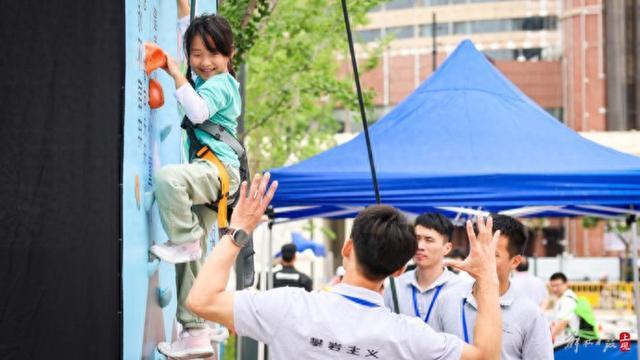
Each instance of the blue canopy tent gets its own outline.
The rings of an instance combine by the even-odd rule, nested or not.
[[[606,218],[621,218],[627,215],[638,215],[640,202],[640,158],[604,147],[584,138],[554,118],[525,95],[503,75],[468,41],[463,41],[434,74],[388,114],[369,129],[382,202],[397,207],[410,214],[437,211],[453,215],[499,212],[514,216],[570,216],[591,215]],[[277,222],[313,217],[336,218],[353,217],[360,209],[375,202],[364,136],[361,134],[350,141],[293,165],[271,170],[272,178],[281,183],[273,201]],[[636,222],[631,229],[634,236],[632,252],[637,263]],[[638,300],[637,273],[634,273],[635,296]]]
[[[409,213],[437,210],[453,213],[481,208],[488,211],[509,211],[516,216],[566,216],[595,214],[607,217],[629,212],[630,207],[640,205],[640,158],[612,150],[585,139],[555,119],[525,95],[505,77],[468,41],[464,41],[434,74],[393,110],[369,129],[383,203],[394,205]],[[352,140],[294,165],[272,170],[272,176],[281,183],[273,203],[279,219],[292,219],[314,216],[336,218],[352,216],[364,206],[373,203],[374,197],[364,138],[361,134]]]
[[[313,242],[313,241],[306,238],[301,234],[294,231],[291,235],[292,239],[292,243],[296,245],[296,251],[300,253],[304,252],[306,250],[310,249],[315,256],[322,257],[326,256],[326,250],[324,245],[317,243]],[[282,256],[281,250],[274,256],[277,258]]]

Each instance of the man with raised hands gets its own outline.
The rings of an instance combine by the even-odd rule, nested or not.
[[[298,288],[280,288],[263,292],[226,290],[229,274],[246,236],[254,230],[275,193],[277,182],[269,183],[269,174],[255,175],[249,190],[246,183],[242,184],[240,198],[231,218],[230,226],[235,229],[234,234],[223,236],[208,258],[193,286],[187,300],[188,307],[201,317],[222,324],[239,335],[246,336],[268,344],[273,359],[352,359],[356,356],[374,359],[498,359],[500,355],[501,337],[501,317],[498,299],[498,281],[496,270],[495,251],[500,232],[492,234],[492,219],[478,221],[479,232],[476,237],[470,221],[467,225],[471,246],[470,255],[463,261],[453,261],[449,264],[467,272],[475,278],[478,289],[478,313],[473,344],[467,344],[453,335],[437,333],[418,318],[394,314],[384,307],[384,300],[379,291],[385,278],[394,273],[401,273],[406,262],[416,253],[416,241],[413,226],[396,208],[382,205],[369,206],[356,216],[350,237],[345,242],[341,252],[346,272],[342,282],[328,291],[307,292]]]

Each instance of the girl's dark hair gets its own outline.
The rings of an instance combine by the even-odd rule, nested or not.
[[[234,44],[234,39],[231,27],[226,19],[221,16],[215,15],[209,15],[205,14],[194,18],[185,32],[184,37],[185,52],[189,60],[190,57],[191,44],[195,36],[200,36],[208,50],[213,53],[219,53],[229,58],[228,71],[235,78],[236,74],[232,66],[231,59],[233,54]],[[191,82],[191,67],[188,59],[187,75],[187,79]],[[209,40],[212,39],[213,43]]]

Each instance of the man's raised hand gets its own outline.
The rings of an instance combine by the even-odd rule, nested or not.
[[[251,185],[248,190],[246,181],[241,184],[239,198],[238,202],[233,211],[230,223],[231,228],[242,229],[251,233],[261,221],[264,214],[275,193],[278,185],[277,181],[272,182],[269,187],[270,174],[265,172],[264,177],[257,173],[253,179]]]
[[[475,233],[471,221],[467,221],[466,226],[468,236],[470,244],[470,252],[467,258],[462,261],[458,260],[447,260],[445,264],[468,273],[477,280],[480,278],[497,278],[495,252],[500,235],[500,231],[492,232],[493,221],[491,217],[487,218],[486,223],[482,216],[477,219],[478,234]]]

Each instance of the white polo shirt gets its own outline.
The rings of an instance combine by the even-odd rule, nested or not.
[[[546,284],[542,279],[527,272],[515,272],[511,280],[511,286],[518,292],[524,296],[529,298],[534,304],[541,306],[545,299],[547,299],[549,295]]]
[[[539,307],[510,287],[509,289],[500,299],[503,325],[501,359],[505,360],[520,359],[534,360],[539,359],[554,359],[551,337],[550,327]],[[473,343],[474,328],[477,316],[477,302],[472,292],[473,283],[456,287],[457,291],[451,291],[438,302],[434,330],[453,334],[465,340],[465,323],[468,342]]]
[[[264,292],[249,291],[245,290],[236,292],[234,298],[234,322],[237,333],[268,344],[271,358],[275,360],[288,359],[383,359],[388,360],[411,359],[460,359],[464,342],[453,335],[437,333],[419,319],[393,313],[384,307],[383,297],[378,293],[362,288],[339,283],[329,291],[318,291],[309,293],[299,288],[280,288]]]
[[[564,331],[556,337],[555,344],[561,344],[569,342],[573,340],[579,329],[580,319],[576,314],[575,311],[577,304],[577,296],[571,289],[567,289],[555,304],[555,321],[567,321],[568,324]]]
[[[445,268],[442,274],[424,291],[421,290],[416,277],[416,270],[412,270],[405,273],[395,279],[396,283],[397,295],[399,312],[406,315],[419,317],[433,327],[435,305],[439,298],[459,284],[465,281],[454,273]],[[391,290],[388,285],[384,291],[384,302],[386,307],[393,311],[393,303]]]

